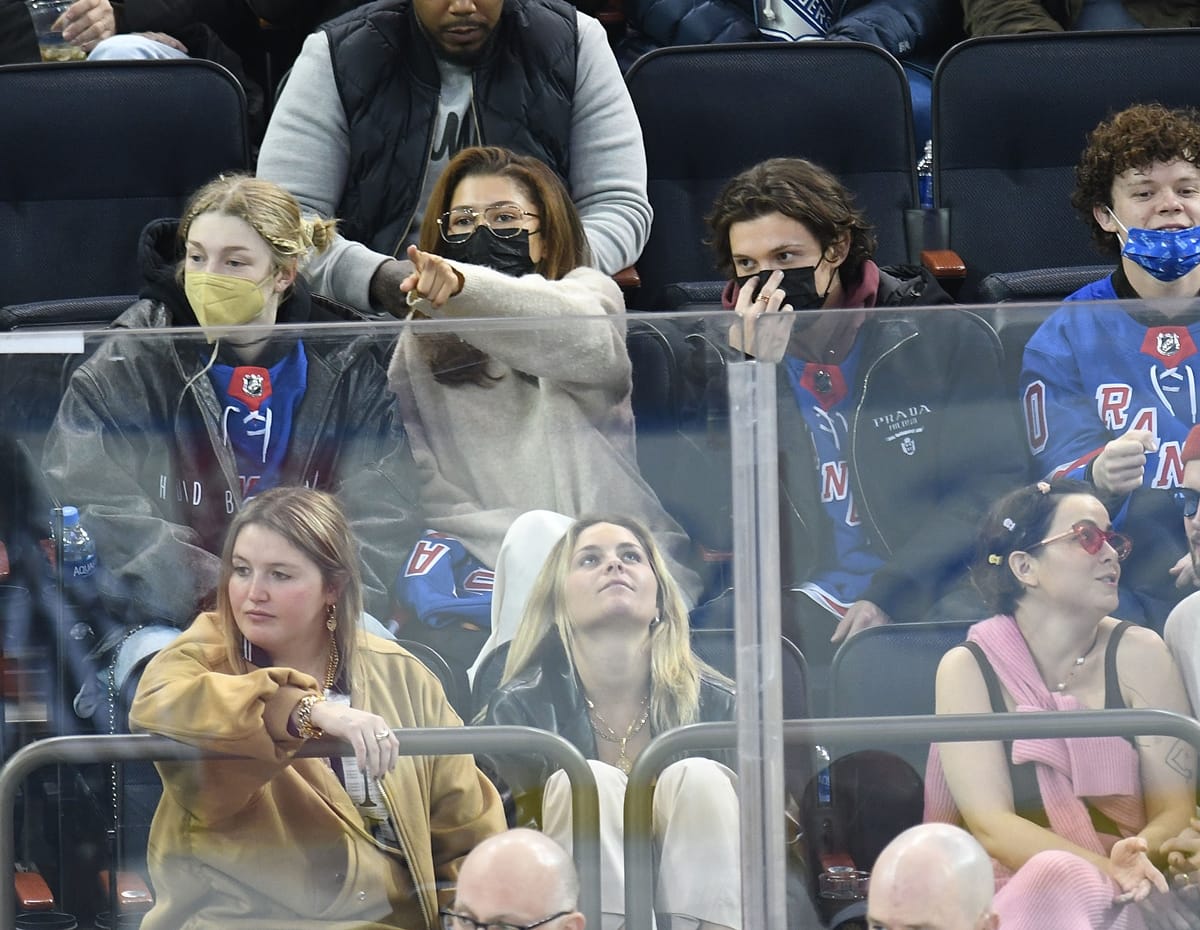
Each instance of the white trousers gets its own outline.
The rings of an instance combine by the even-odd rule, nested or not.
[[[653,832],[660,860],[655,895],[655,908],[658,912],[738,929],[741,924],[741,902],[737,776],[728,767],[707,758],[688,758],[664,768],[656,783],[653,799]],[[624,892],[623,814],[627,776],[611,765],[592,759],[591,766],[599,791],[602,930],[617,930],[625,923]],[[570,784],[564,772],[557,771],[548,779],[543,800],[543,831],[570,853],[572,849]]]
[[[106,60],[132,60],[179,59],[189,58],[186,53],[157,41],[138,34],[121,34],[112,36],[99,42],[88,56],[89,61]]]

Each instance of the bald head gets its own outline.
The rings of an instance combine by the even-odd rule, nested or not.
[[[932,930],[994,930],[998,921],[991,909],[994,881],[992,863],[983,847],[965,830],[945,824],[922,824],[902,832],[880,854],[871,875],[868,906],[868,922],[872,930],[905,930],[916,927]]]
[[[480,843],[465,859],[460,869],[453,911],[486,923],[503,923],[524,926],[561,912],[568,912],[565,916],[545,924],[545,930],[583,930],[583,916],[576,910],[579,886],[574,865],[569,855],[555,842],[540,832],[521,828],[497,834]]]

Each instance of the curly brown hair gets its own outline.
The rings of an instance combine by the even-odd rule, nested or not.
[[[1156,103],[1134,105],[1107,118],[1091,132],[1076,169],[1076,185],[1071,199],[1073,205],[1090,225],[1094,241],[1102,251],[1114,256],[1120,254],[1120,244],[1112,233],[1104,230],[1095,220],[1094,207],[1112,207],[1112,187],[1117,176],[1130,169],[1144,169],[1156,163],[1168,164],[1178,160],[1186,160],[1200,167],[1200,111],[1190,108],[1170,109]]]
[[[877,245],[872,225],[855,205],[853,194],[830,172],[807,160],[798,158],[774,158],[760,163],[735,176],[720,193],[706,221],[713,234],[707,243],[715,250],[720,268],[728,275],[734,275],[729,235],[731,225],[774,213],[782,214],[801,223],[816,239],[823,252],[849,237],[849,250],[840,270],[842,283],[849,287],[859,282],[864,264],[873,257]]]

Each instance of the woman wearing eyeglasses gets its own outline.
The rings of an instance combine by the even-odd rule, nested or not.
[[[1146,917],[1173,907],[1163,872],[1170,842],[1188,826],[1195,799],[1195,755],[1189,746],[1170,737],[1104,738],[937,744],[931,750],[926,785],[926,819],[963,822],[993,857],[998,890],[994,905],[1004,928],[1144,927]],[[974,580],[997,615],[972,626],[966,643],[948,652],[938,668],[936,712],[947,714],[1123,708],[1154,708],[1189,713],[1179,674],[1161,639],[1153,631],[1113,619],[1122,562],[1133,548],[1129,539],[1112,531],[1109,515],[1090,484],[1065,480],[1017,489],[994,505],[983,526]]]
[[[670,569],[694,599],[697,577],[683,565],[689,541],[637,472],[631,400],[631,365],[625,346],[624,298],[611,278],[588,266],[583,226],[561,181],[540,161],[493,147],[465,148],[450,162],[432,192],[417,246],[407,250],[415,270],[402,284],[414,318],[456,321],[478,318],[529,320],[528,325],[497,327],[474,323],[447,330],[410,329],[401,337],[388,371],[423,481],[423,501],[430,529],[458,540],[481,569],[497,569],[497,601],[508,573],[503,602],[491,609],[492,645],[507,640],[518,625],[524,600],[514,589],[526,589],[569,519],[594,510],[625,512],[644,520],[668,554]],[[560,516],[550,533],[512,548],[525,577],[514,579],[500,546],[515,519],[529,511],[548,511]],[[412,561],[400,584],[412,583],[420,565]],[[425,550],[453,545],[439,538],[425,542]]]

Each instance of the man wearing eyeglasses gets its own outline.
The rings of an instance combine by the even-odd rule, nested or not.
[[[399,285],[412,270],[404,251],[416,241],[428,198],[445,165],[459,150],[475,144],[498,145],[545,162],[562,178],[580,213],[595,266],[609,275],[635,262],[648,236],[652,213],[646,194],[647,169],[640,125],[602,25],[564,0],[388,0],[347,12],[309,36],[280,95],[259,154],[257,172],[293,193],[307,212],[340,219],[339,238],[304,270],[315,291],[365,311],[408,312]]]
[[[940,823],[926,823],[905,830],[890,842],[878,856],[871,877],[868,900],[867,921],[870,930],[906,930],[919,927],[928,930],[996,930],[1000,920],[992,907],[994,880],[992,864],[987,852],[971,834],[958,827]]]
[[[570,856],[550,838],[534,830],[519,828],[494,835],[478,845],[461,864],[454,902],[440,912],[444,930],[584,930],[585,918],[577,908],[579,881]]]

